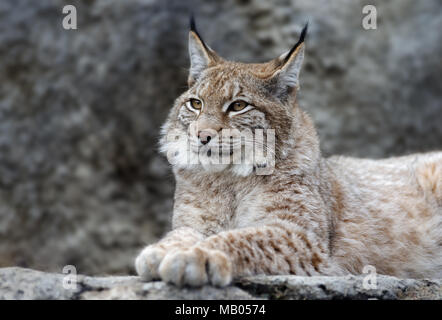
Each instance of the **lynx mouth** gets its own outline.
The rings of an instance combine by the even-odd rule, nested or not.
[[[220,156],[232,156],[235,152],[239,152],[243,149],[242,148],[241,144],[232,145],[225,145],[208,144],[204,145],[191,145],[191,150],[193,153],[205,156],[210,157],[216,154]]]
[[[193,135],[172,133],[161,149],[166,152],[169,162],[173,165],[183,168],[195,168],[202,166],[208,171],[215,171],[219,172],[230,168],[236,174],[243,176],[253,172],[253,166],[258,171],[269,166],[272,167],[275,161],[274,130],[270,131],[270,139],[266,136],[245,134],[237,138],[224,137],[219,135],[204,144]]]
[[[201,147],[196,150],[192,150],[193,153],[198,155],[201,156],[211,157],[217,155],[221,157],[231,156],[234,155],[235,151],[233,148],[225,149],[220,149],[216,147],[206,148],[208,147]]]

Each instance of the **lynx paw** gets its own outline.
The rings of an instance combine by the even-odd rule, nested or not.
[[[137,273],[143,280],[148,281],[154,280],[156,279],[160,279],[158,271],[159,266],[166,254],[166,250],[155,245],[151,245],[145,248],[144,248],[142,252],[138,255],[135,261],[135,268]]]
[[[217,286],[226,286],[232,281],[232,264],[229,258],[223,252],[216,250],[209,250],[196,247],[189,248],[191,249],[179,250],[168,253],[164,258],[159,267],[159,274],[162,280],[180,286],[186,285],[195,286],[201,286],[208,283]]]

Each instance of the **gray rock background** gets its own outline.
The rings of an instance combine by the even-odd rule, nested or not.
[[[140,281],[138,277],[128,276],[91,277],[82,275],[66,278],[66,274],[54,273],[46,273],[33,270],[14,267],[15,268],[0,268],[0,299],[17,300],[42,299],[73,300],[131,300],[135,299],[156,300],[160,299],[183,300],[259,300],[263,299],[292,300],[318,299],[325,300],[355,299],[362,300],[370,299],[391,300],[401,299],[406,300],[414,300],[425,299],[438,300],[442,299],[442,280],[428,280],[401,279],[387,276],[377,276],[376,283],[372,283],[373,287],[364,286],[364,276],[330,277],[273,276],[256,276],[239,279],[231,285],[224,288],[205,286],[198,288],[185,287],[181,288],[158,281],[146,283]]]
[[[0,267],[17,265],[58,272],[67,264],[74,264],[80,274],[133,274],[132,261],[140,247],[156,240],[167,229],[172,207],[173,181],[167,161],[156,154],[158,130],[174,99],[186,86],[188,16],[191,11],[195,12],[200,31],[207,42],[224,57],[249,62],[270,59],[289,49],[294,43],[305,21],[310,20],[305,66],[301,76],[301,106],[313,116],[322,140],[322,149],[325,155],[338,153],[356,156],[379,157],[442,149],[442,78],[442,3],[438,0],[413,1],[409,0],[374,1],[352,0],[322,1],[300,0],[293,1],[237,0],[220,1],[102,0],[77,1],[45,0],[1,0],[0,5]],[[62,29],[62,6],[73,3],[77,8],[79,30]],[[378,12],[378,30],[364,30],[361,25],[364,4],[375,4]]]

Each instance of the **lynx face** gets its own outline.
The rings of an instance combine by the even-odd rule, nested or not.
[[[273,167],[277,160],[283,157],[285,143],[289,137],[294,114],[292,102],[296,93],[299,72],[303,57],[303,34],[295,47],[289,52],[269,62],[261,64],[248,64],[227,61],[221,58],[202,41],[194,27],[189,34],[189,51],[191,64],[188,82],[190,88],[177,99],[162,130],[161,151],[166,153],[171,164],[179,168],[213,171],[229,170],[238,175],[245,176],[260,169]]]

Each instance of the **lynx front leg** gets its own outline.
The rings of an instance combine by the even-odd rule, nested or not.
[[[135,261],[135,268],[138,275],[142,277],[143,280],[150,281],[154,279],[159,279],[158,267],[167,253],[177,250],[191,247],[204,238],[201,234],[192,228],[183,227],[174,230],[170,232],[161,240],[158,243],[147,246],[142,251],[137,257]]]
[[[166,255],[159,267],[159,273],[162,280],[179,285],[186,285],[198,286],[207,283],[220,286],[228,285],[233,278],[244,275],[265,274],[289,274],[306,275],[323,274],[327,273],[327,249],[323,247],[306,232],[296,231],[289,227],[264,226],[264,227],[253,227],[223,232],[205,239],[188,249],[175,251]]]

